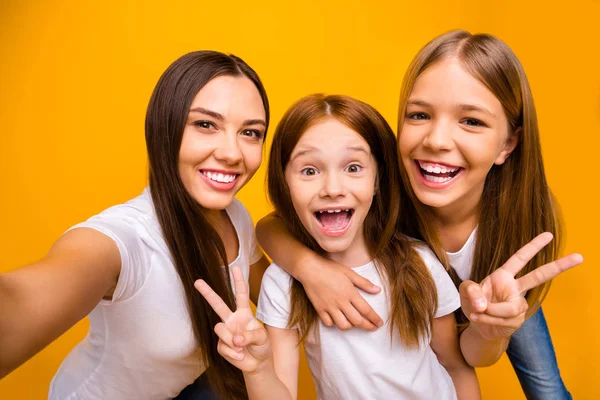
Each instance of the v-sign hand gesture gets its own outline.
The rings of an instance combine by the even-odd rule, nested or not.
[[[271,359],[271,347],[266,330],[263,326],[254,316],[250,307],[249,293],[241,271],[239,267],[233,267],[232,271],[235,287],[236,311],[232,312],[227,305],[212,289],[204,280],[195,281],[195,287],[202,295],[221,319],[223,321],[215,326],[215,332],[219,338],[218,351],[227,361],[244,372],[249,373],[255,373],[260,370],[264,363]]]
[[[483,337],[487,339],[497,339],[510,337],[525,322],[525,314],[528,308],[524,295],[527,291],[552,279],[565,271],[582,263],[584,258],[578,254],[571,254],[552,262],[539,267],[521,278],[515,280],[515,275],[544,247],[553,239],[552,233],[546,232],[539,235],[518,251],[501,267],[488,276],[479,284],[472,281],[464,281],[460,286],[461,306],[464,313],[475,326]]]

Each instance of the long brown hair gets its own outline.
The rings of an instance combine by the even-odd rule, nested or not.
[[[149,178],[151,195],[161,228],[183,286],[195,337],[199,345],[201,361],[210,367],[207,371],[209,383],[221,398],[236,399],[248,399],[242,373],[217,353],[218,338],[212,329],[221,320],[193,286],[196,279],[204,279],[228,305],[232,309],[236,308],[228,275],[223,273],[222,266],[228,266],[224,245],[218,233],[206,218],[204,210],[185,189],[178,171],[179,152],[185,124],[191,104],[199,90],[211,80],[219,76],[246,77],[254,83],[260,94],[265,108],[267,125],[269,120],[269,105],[265,90],[257,74],[241,58],[212,51],[199,51],[186,54],[171,64],[159,79],[148,105],[145,128],[147,149],[149,160]]]
[[[313,125],[328,118],[336,119],[356,132],[365,139],[377,164],[377,191],[370,209],[365,219],[363,230],[368,250],[389,288],[391,308],[390,333],[396,329],[406,346],[418,346],[420,338],[427,334],[437,308],[437,295],[435,283],[423,261],[413,247],[414,243],[405,238],[398,230],[400,177],[397,165],[399,161],[395,135],[384,118],[371,106],[346,96],[314,94],[301,99],[288,110],[276,128],[270,154],[268,173],[268,184],[269,196],[279,215],[292,235],[312,250],[324,254],[323,250],[305,229],[294,209],[289,188],[285,179],[285,170],[293,150],[304,132]],[[301,284],[295,279],[292,284],[289,326],[299,326],[303,339],[313,327],[318,317]]]
[[[429,66],[454,56],[468,72],[486,86],[498,99],[502,105],[512,134],[518,135],[518,144],[502,165],[493,165],[486,178],[479,210],[479,219],[472,270],[470,279],[479,282],[505,263],[516,251],[540,233],[547,231],[552,233],[555,239],[534,257],[532,261],[520,272],[519,277],[557,258],[561,247],[561,231],[558,207],[548,186],[544,170],[536,112],[530,87],[522,65],[509,47],[499,39],[487,34],[472,35],[468,32],[459,30],[446,33],[434,39],[422,48],[410,65],[405,75],[400,97],[398,131],[401,135],[408,100],[417,79]],[[401,196],[404,215],[418,215],[418,218],[406,218],[401,220],[401,229],[408,234],[426,241],[445,265],[457,285],[461,282],[449,262],[440,240],[432,210],[417,199],[402,163],[400,167],[404,186]],[[530,305],[529,316],[538,308],[549,288],[550,282],[528,291],[527,298]]]

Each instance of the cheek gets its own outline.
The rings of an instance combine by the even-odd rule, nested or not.
[[[405,125],[402,130],[398,138],[398,148],[399,152],[403,158],[409,156],[412,151],[414,151],[421,141],[418,127],[411,126]]]
[[[262,162],[263,149],[263,145],[252,144],[254,145],[244,145],[243,150],[244,162],[249,172],[255,172],[260,166]]]

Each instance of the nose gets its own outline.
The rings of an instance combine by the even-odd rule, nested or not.
[[[242,160],[243,156],[239,144],[238,139],[238,135],[234,132],[225,132],[218,146],[215,150],[214,154],[215,158],[227,164],[232,165],[238,164]]]
[[[323,185],[319,194],[322,199],[327,197],[334,198],[343,197],[346,193],[346,189],[344,184],[343,177],[341,173],[332,173],[330,172],[325,174],[323,181]]]
[[[446,151],[452,149],[453,143],[451,136],[451,132],[452,128],[449,124],[439,120],[430,125],[431,127],[429,131],[422,141],[423,145],[433,151]]]

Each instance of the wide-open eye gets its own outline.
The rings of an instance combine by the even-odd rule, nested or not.
[[[303,175],[308,176],[313,176],[318,174],[318,172],[315,168],[311,167],[307,167],[303,169],[302,168],[301,172]]]
[[[357,173],[361,171],[363,167],[361,165],[357,164],[349,164],[345,169],[346,172],[353,173]]]

